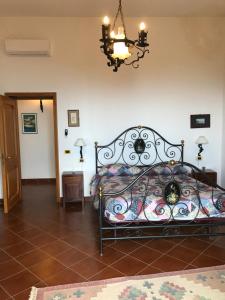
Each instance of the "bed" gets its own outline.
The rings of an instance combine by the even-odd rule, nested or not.
[[[224,235],[225,217],[225,189],[217,185],[213,185],[205,175],[206,184],[195,179],[195,172],[201,172],[204,179],[204,172],[195,166],[184,161],[184,141],[178,144],[172,143],[167,140],[154,129],[144,126],[130,127],[124,131],[109,144],[102,146],[95,142],[96,166],[96,173],[91,182],[91,194],[93,198],[95,208],[98,209],[99,215],[100,254],[103,255],[103,242],[108,240],[141,239],[169,237]]]

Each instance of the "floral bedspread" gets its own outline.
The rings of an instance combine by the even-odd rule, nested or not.
[[[212,217],[216,218],[221,217],[225,217],[225,196],[221,191],[202,183],[186,175],[178,175],[173,178],[179,184],[181,191],[181,195],[179,200],[174,206],[166,203],[164,195],[164,189],[166,185],[171,179],[167,176],[141,176],[138,180],[132,187],[120,195],[104,197],[104,213],[106,218],[111,222],[123,222],[136,221],[140,222],[149,221],[186,220],[200,219],[205,218]],[[97,209],[98,205],[97,189],[100,184],[103,188],[104,193],[112,193],[119,192],[135,179],[135,176],[112,176],[112,177],[96,175],[93,179],[91,185],[91,193],[94,198],[94,205]],[[199,196],[197,191],[199,191]]]

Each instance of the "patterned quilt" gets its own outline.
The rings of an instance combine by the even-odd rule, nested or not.
[[[187,175],[175,175],[174,180],[179,184],[181,191],[181,195],[179,201],[174,205],[170,205],[165,201],[164,192],[166,184],[171,180],[168,176],[141,176],[135,184],[130,188],[124,192],[116,196],[104,196],[104,213],[106,218],[111,222],[138,222],[153,221],[190,220],[196,219],[225,217],[225,195],[219,190],[199,182]],[[121,191],[137,177],[133,176],[100,176],[96,175],[93,179],[91,185],[91,193],[94,197],[94,204],[97,209],[98,203],[97,192],[99,184],[103,187],[104,193],[113,193]]]

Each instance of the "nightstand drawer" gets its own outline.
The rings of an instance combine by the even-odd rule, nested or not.
[[[203,172],[192,172],[192,176],[196,179],[200,181],[209,185],[216,186],[217,182],[217,172],[214,171],[209,169],[207,169]]]
[[[63,194],[63,205],[65,208],[66,203],[77,202],[82,202],[82,205],[84,200],[83,181],[83,172],[65,172],[62,174]]]

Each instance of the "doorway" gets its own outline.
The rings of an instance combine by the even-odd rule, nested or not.
[[[22,185],[28,184],[49,183],[47,182],[55,183],[55,164],[54,141],[53,103],[53,100],[44,99],[40,100],[19,100],[17,102],[19,126],[20,155],[21,167],[21,177]]]
[[[60,203],[60,189],[59,170],[58,147],[57,112],[57,102],[56,93],[6,93],[5,95],[11,100],[17,104],[18,113],[17,114],[17,121],[20,126],[17,139],[19,144],[21,142],[20,153],[21,151],[21,159],[19,159],[20,179],[20,184],[31,182],[33,176],[35,182],[46,180],[54,177],[56,185],[56,202]],[[21,115],[21,113],[28,113],[27,108],[31,105],[33,105],[33,110],[30,109],[29,113],[33,113],[33,116],[38,115],[37,126],[42,132],[42,138],[40,134],[38,137],[40,145],[37,144],[37,139],[34,139],[34,135],[28,134],[21,134],[24,129],[23,120],[26,119],[27,115]],[[41,142],[41,138],[47,140],[46,139],[51,133],[53,142],[51,147],[53,148],[51,157],[49,157],[51,161],[45,168],[45,172],[46,176],[43,175],[43,168],[39,167],[44,164],[37,164],[42,161],[40,159],[46,160],[47,156],[41,158],[41,153],[36,152],[37,154],[36,163],[35,158],[29,155],[29,150],[31,151],[39,146],[39,150],[42,151],[46,148],[44,144],[44,140]],[[44,124],[39,122],[44,122],[44,113],[50,113],[50,102],[52,105],[52,119],[53,128],[46,132],[44,132]],[[8,178],[3,178],[4,212],[7,213],[12,207],[4,204],[7,197],[7,188],[4,193],[4,185],[8,184],[4,181]],[[36,175],[34,175],[34,169],[36,165]],[[28,126],[25,130],[29,130],[29,123]],[[28,122],[30,117],[33,117],[28,115]],[[32,143],[32,135],[33,139],[34,143]],[[38,107],[39,112],[36,111]],[[52,164],[54,160],[54,166]],[[20,142],[19,141],[19,135],[20,137]]]

